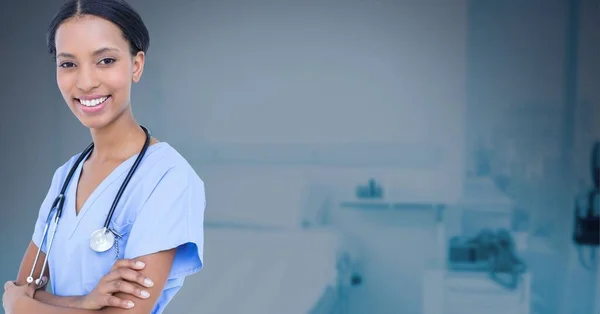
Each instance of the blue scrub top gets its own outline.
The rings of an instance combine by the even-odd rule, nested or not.
[[[59,296],[75,296],[86,295],[93,290],[100,279],[109,272],[116,259],[134,258],[174,248],[178,248],[167,283],[152,313],[161,313],[182,286],[185,277],[199,271],[203,266],[203,233],[204,211],[206,205],[204,183],[188,163],[175,149],[165,142],[160,142],[150,146],[126,188],[115,210],[110,226],[120,236],[111,250],[98,254],[88,246],[91,233],[103,226],[116,194],[138,155],[133,156],[117,167],[91,194],[77,215],[75,210],[76,190],[83,164],[78,166],[66,191],[62,217],[57,230],[49,257],[49,266],[52,291]],[[51,206],[72,166],[80,154],[71,158],[54,173],[50,189],[40,208],[32,240],[39,248],[42,238],[44,225]],[[48,238],[41,250],[46,253]]]

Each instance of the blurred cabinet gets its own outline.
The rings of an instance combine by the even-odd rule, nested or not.
[[[522,275],[520,285],[514,290],[505,288],[489,278],[487,273],[467,272],[454,272],[443,269],[427,270],[424,275],[423,288],[423,314],[530,314],[530,273]]]

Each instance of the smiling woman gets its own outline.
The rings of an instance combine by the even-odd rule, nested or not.
[[[115,1],[110,5],[105,1],[83,2],[72,2],[70,10],[61,10],[56,20],[63,23],[52,23],[48,38],[50,54],[55,55],[57,66],[57,82],[62,95],[72,111],[83,124],[90,128],[99,128],[113,121],[122,115],[131,115],[129,108],[131,85],[140,80],[149,43],[149,35],[138,15],[123,2]],[[80,14],[86,11],[96,14]]]
[[[149,130],[136,122],[131,109],[131,87],[141,79],[149,43],[149,34],[139,15],[123,0],[71,0],[64,4],[53,19],[48,32],[48,48],[56,64],[56,78],[59,89],[67,105],[78,120],[90,130],[92,142],[86,150],[73,156],[56,170],[47,195],[40,207],[31,242],[24,255],[16,281],[6,282],[2,305],[8,314],[33,313],[161,313],[183,285],[184,278],[203,268],[203,228],[205,201],[204,183],[185,159],[170,145],[151,136]],[[52,294],[44,289],[49,281],[52,287]]]

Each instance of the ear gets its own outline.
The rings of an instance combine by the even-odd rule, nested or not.
[[[140,81],[143,72],[145,60],[145,53],[141,51],[140,51],[133,57],[132,78],[133,82],[136,83]]]

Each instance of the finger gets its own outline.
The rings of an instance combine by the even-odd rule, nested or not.
[[[128,309],[132,308],[134,306],[134,302],[129,300],[124,300],[114,296],[108,296],[106,297],[105,306],[107,306],[116,307]]]
[[[142,275],[141,274],[134,270],[129,268],[120,268],[112,271],[102,278],[103,283],[111,283],[112,281],[119,280],[126,280],[136,282],[137,278]]]
[[[15,285],[13,281],[7,281],[6,283],[5,281],[4,290],[7,290],[13,287],[15,287]]]
[[[122,279],[130,282],[134,282],[146,287],[152,287],[154,284],[151,279],[145,276],[139,272],[137,271],[126,268],[120,268],[114,272],[118,278],[114,278],[113,280]]]
[[[120,268],[118,269],[112,270],[110,273],[103,277],[103,282],[107,283],[110,282],[117,280],[122,279],[130,281],[136,281],[137,277],[141,276],[141,275],[138,271],[130,269],[131,268]]]
[[[111,271],[121,268],[128,268],[140,270],[144,268],[145,267],[145,263],[141,261],[132,259],[121,259],[114,263],[114,264],[111,269]]]
[[[109,293],[113,294],[119,292],[125,293],[142,299],[146,299],[150,296],[149,292],[138,285],[137,284],[121,280],[111,282]]]

